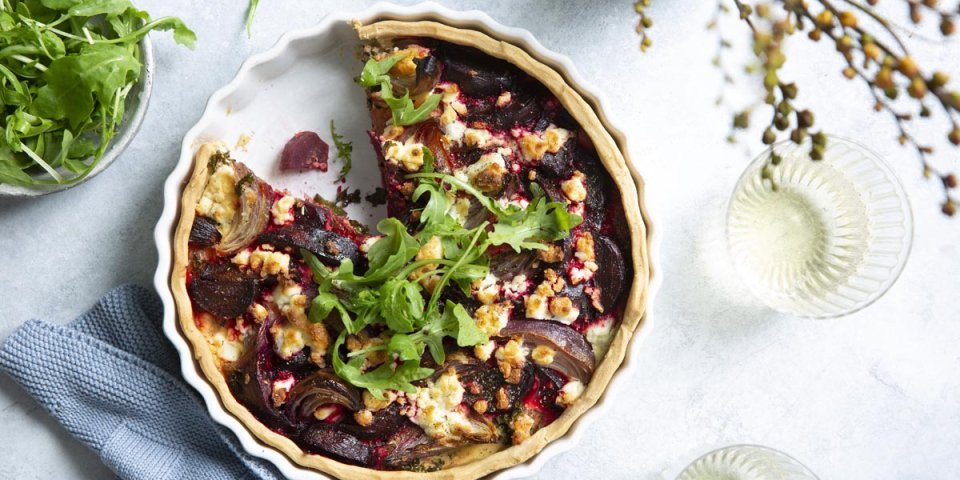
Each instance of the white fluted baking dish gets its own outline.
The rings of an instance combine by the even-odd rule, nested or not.
[[[525,30],[505,27],[479,11],[456,12],[433,3],[402,6],[380,3],[358,14],[331,14],[314,27],[285,34],[272,49],[247,59],[232,82],[213,94],[200,120],[184,137],[180,160],[164,186],[165,208],[154,233],[160,259],[154,282],[165,305],[164,330],[179,352],[184,379],[201,393],[212,417],[235,433],[246,450],[275,464],[286,476],[296,479],[328,478],[320,472],[298,465],[283,453],[261,442],[223,406],[214,389],[201,372],[190,347],[180,330],[170,286],[174,229],[177,222],[183,185],[190,173],[196,145],[206,141],[238,141],[234,154],[273,184],[297,194],[318,193],[331,197],[336,188],[328,176],[280,173],[274,159],[292,132],[303,130],[325,131],[331,118],[337,120],[338,130],[349,138],[362,139],[368,123],[363,94],[351,81],[360,66],[355,54],[360,41],[350,24],[353,19],[365,24],[380,20],[433,21],[459,28],[475,30],[519,48],[560,75],[592,109],[624,157],[628,156],[625,139],[603,108],[603,100],[583,80],[568,58],[546,50]],[[516,478],[534,474],[548,459],[573,447],[586,426],[602,413],[637,363],[630,358],[637,348],[627,348],[618,352],[625,357],[609,359],[619,367],[598,401],[572,423],[568,430],[526,461],[496,473],[497,478]],[[643,276],[646,284],[642,295],[643,317],[632,319],[629,331],[622,334],[622,340],[635,346],[651,330],[651,304],[660,279],[653,271],[657,239],[643,202],[643,181],[628,158],[626,163],[645,227]],[[366,152],[359,142],[354,155],[354,169],[347,183],[355,186],[377,184],[379,179],[372,152]],[[347,209],[351,217],[370,223],[384,213],[356,203]]]

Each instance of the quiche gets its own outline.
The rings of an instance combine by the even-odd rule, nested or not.
[[[384,21],[357,28],[365,43],[357,83],[366,93],[371,125],[368,134],[386,193],[388,217],[369,230],[319,198],[299,197],[272,187],[217,143],[200,146],[182,198],[172,282],[181,328],[190,341],[200,365],[226,407],[262,441],[286,453],[294,462],[343,478],[475,478],[526,460],[560,435],[599,398],[624,355],[628,339],[639,322],[648,275],[645,232],[635,186],[619,150],[589,105],[553,70],[518,49],[478,33],[431,22]]]

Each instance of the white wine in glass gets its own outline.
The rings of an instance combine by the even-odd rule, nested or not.
[[[771,179],[761,179],[761,170],[768,164],[769,150],[757,158],[742,175],[729,204],[727,220],[728,246],[738,273],[755,295],[775,310],[807,317],[833,317],[847,314],[869,305],[890,288],[902,270],[912,242],[912,218],[909,203],[901,185],[891,171],[876,155],[856,143],[836,137],[829,137],[824,158],[818,161],[809,159],[809,141],[801,146],[786,141],[772,147],[781,159],[780,164],[770,169]]]

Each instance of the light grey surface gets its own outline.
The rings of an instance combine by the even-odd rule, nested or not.
[[[960,220],[946,220],[938,213],[939,189],[922,180],[913,154],[895,144],[895,130],[886,118],[870,113],[868,98],[860,86],[842,81],[832,49],[826,44],[792,50],[785,74],[802,81],[799,104],[815,108],[820,126],[873,147],[900,176],[913,203],[916,230],[913,253],[900,280],[879,302],[847,318],[825,321],[795,319],[771,312],[750,297],[735,277],[725,251],[722,227],[726,201],[750,154],[724,143],[730,117],[712,105],[721,81],[709,64],[717,41],[704,27],[713,12],[713,1],[675,0],[655,2],[655,47],[645,56],[636,51],[631,2],[447,2],[454,8],[482,8],[500,22],[529,29],[547,47],[571,56],[586,78],[606,93],[629,138],[632,155],[648,185],[647,199],[663,238],[659,269],[665,276],[652,333],[641,346],[640,369],[606,416],[592,426],[576,449],[548,463],[541,478],[673,478],[690,460],[716,447],[733,443],[761,443],[789,452],[825,479],[950,479],[960,467],[960,311],[956,296],[960,290]],[[128,281],[150,286],[156,259],[151,233],[161,209],[160,186],[176,160],[182,135],[197,120],[209,95],[232,78],[245,57],[267,48],[286,30],[310,25],[335,8],[358,10],[371,2],[266,1],[261,4],[250,41],[241,32],[246,1],[218,1],[140,0],[137,4],[155,15],[178,14],[199,33],[198,48],[192,52],[174,45],[167,35],[153,35],[157,64],[153,98],[142,130],[122,158],[96,179],[68,191],[38,199],[0,201],[0,286],[0,339],[32,316],[65,322],[85,310],[108,288]],[[0,375],[0,479],[107,478],[112,474],[56,424],[8,378]],[[919,39],[920,59],[937,63],[960,78],[958,44],[938,49]],[[927,138],[943,138],[944,125],[923,125]],[[937,157],[945,162],[958,157],[955,152]],[[741,29],[728,34],[742,41]]]

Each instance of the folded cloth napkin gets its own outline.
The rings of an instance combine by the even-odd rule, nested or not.
[[[210,419],[199,396],[182,382],[178,369],[178,356],[160,330],[162,306],[155,293],[133,284],[113,289],[88,312],[64,327],[33,319],[20,327],[0,346],[0,367],[21,385],[79,440],[95,450],[106,465],[124,479],[192,479],[278,479],[282,477],[273,466],[244,452],[233,434]]]

